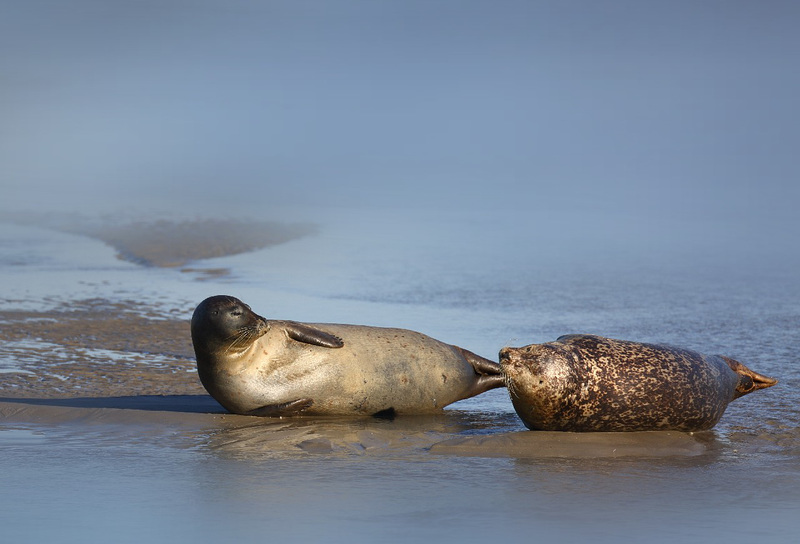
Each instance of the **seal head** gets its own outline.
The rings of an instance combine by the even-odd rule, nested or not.
[[[193,314],[191,324],[192,341],[199,358],[202,354],[235,353],[249,347],[255,339],[263,335],[269,327],[266,320],[253,312],[249,306],[235,297],[221,295],[208,298],[198,305]]]
[[[537,417],[537,424],[545,428],[557,426],[562,415],[570,412],[570,405],[578,396],[580,385],[580,378],[562,347],[554,343],[548,344],[533,344],[519,348],[504,348],[500,353],[500,361],[512,402],[518,414],[530,414],[522,419],[529,422],[535,413]]]

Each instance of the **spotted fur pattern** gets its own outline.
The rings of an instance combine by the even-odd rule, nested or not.
[[[709,429],[717,423],[731,400],[755,389],[774,385],[776,381],[753,372],[737,361],[719,356],[708,356],[689,350],[670,346],[615,340],[593,335],[569,335],[547,344],[534,344],[520,348],[504,348],[500,353],[500,360],[514,408],[529,429],[573,431],[621,431],[666,430],[696,431]]]

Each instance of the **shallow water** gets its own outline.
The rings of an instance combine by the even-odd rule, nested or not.
[[[0,442],[4,459],[0,520],[4,536],[13,541],[190,541],[290,539],[337,541],[465,540],[510,539],[675,541],[786,541],[800,529],[800,425],[795,347],[800,345],[800,284],[793,269],[797,254],[777,254],[716,239],[626,237],[615,221],[598,219],[601,228],[586,234],[569,230],[570,220],[545,214],[519,222],[488,215],[359,213],[337,215],[311,214],[321,226],[315,234],[258,251],[192,263],[184,268],[146,267],[117,259],[115,250],[89,238],[32,226],[0,225],[0,277],[5,287],[0,305],[3,344],[0,348]],[[760,372],[779,378],[779,385],[733,402],[717,427],[708,433],[636,433],[625,436],[525,432],[503,390],[454,404],[440,416],[415,418],[270,420],[227,415],[202,390],[194,372],[187,322],[196,303],[218,292],[239,296],[264,316],[318,322],[343,322],[412,328],[494,359],[500,347],[547,341],[573,331],[670,344],[733,356]],[[202,273],[209,269],[230,271],[217,276]]]

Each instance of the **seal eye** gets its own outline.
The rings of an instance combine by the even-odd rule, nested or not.
[[[243,312],[239,309],[238,309],[231,311],[230,315],[234,317],[237,317],[241,316]]]

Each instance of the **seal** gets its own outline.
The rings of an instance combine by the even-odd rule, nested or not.
[[[582,431],[634,431],[659,430],[699,431],[712,428],[719,420],[731,401],[753,391],[775,385],[778,381],[754,372],[741,363],[730,358],[716,355],[711,356],[672,346],[617,340],[591,335],[569,335],[559,337],[554,343],[534,344],[519,348],[504,347],[500,352],[500,361],[514,408],[527,427],[533,430]]]
[[[452,403],[506,385],[500,365],[459,347],[447,344],[411,330],[339,324],[314,324],[266,319],[253,312],[248,305],[232,296],[221,295],[208,298],[198,305],[192,316],[191,332],[200,380],[211,396],[232,413],[266,416],[311,415],[387,415],[435,412]]]

